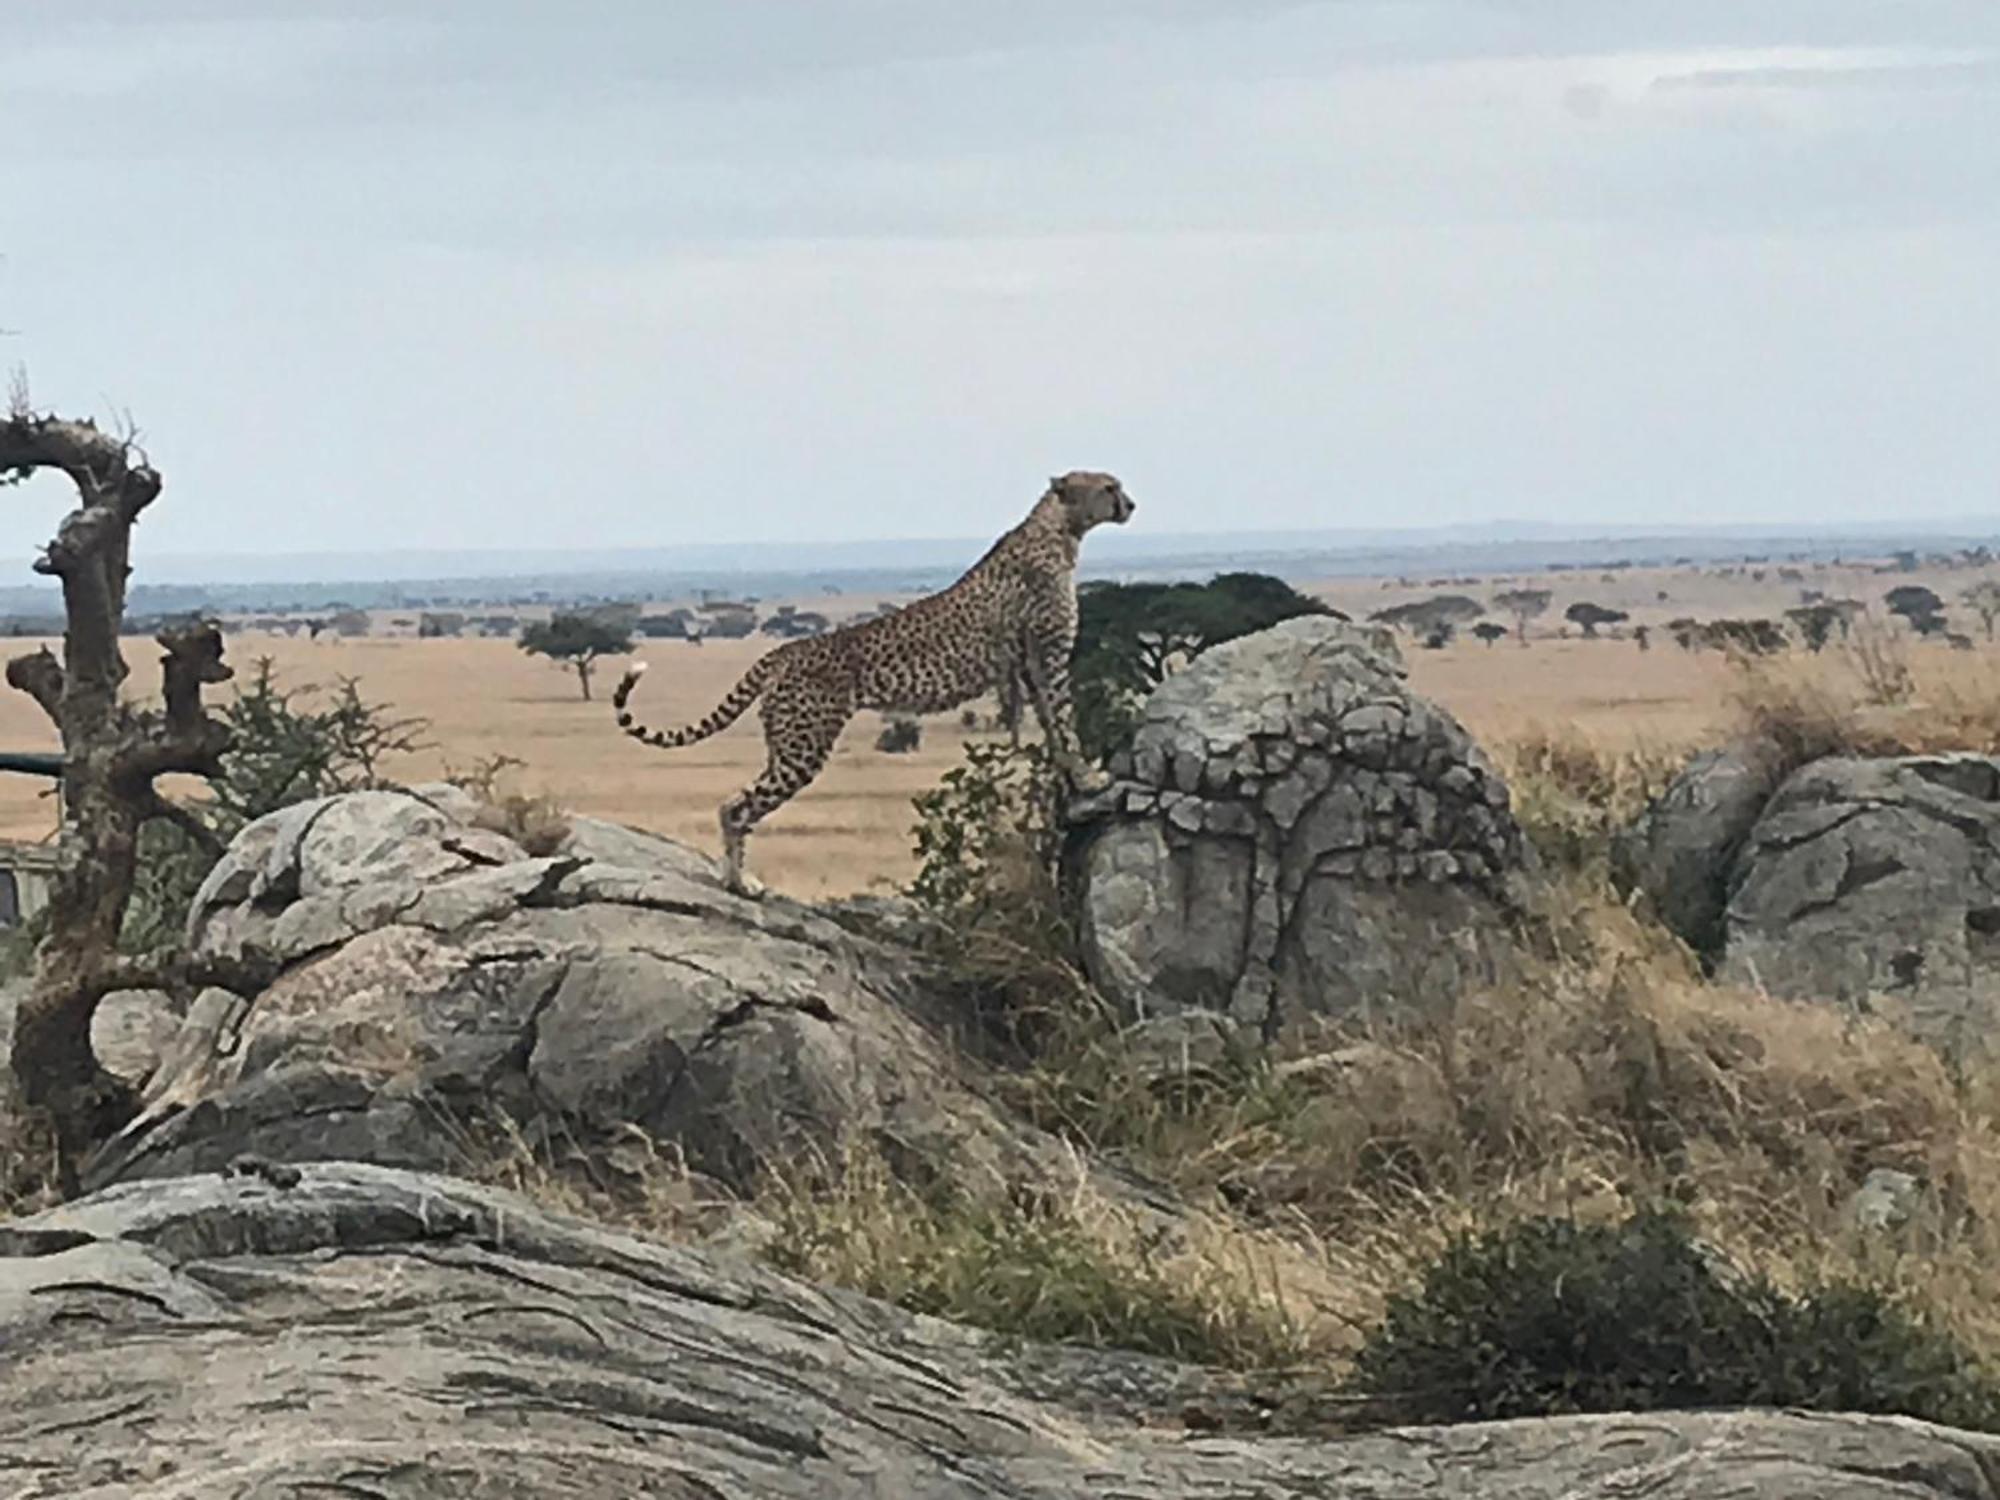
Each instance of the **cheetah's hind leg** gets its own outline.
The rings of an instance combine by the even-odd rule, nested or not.
[[[766,696],[760,710],[767,750],[767,767],[754,783],[724,805],[720,813],[725,882],[730,890],[753,899],[764,890],[744,869],[746,841],[759,822],[809,785],[825,764],[850,713],[843,705],[811,704],[781,687]]]

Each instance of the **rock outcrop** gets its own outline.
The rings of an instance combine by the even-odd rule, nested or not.
[[[1708,963],[1718,960],[1727,942],[1726,916],[1735,861],[1777,783],[1759,758],[1740,748],[1727,747],[1698,754],[1630,828],[1613,841],[1612,873],[1622,891],[1643,893],[1654,914]]]
[[[284,1494],[542,1500],[551,1495],[788,1500],[1081,1500],[1133,1495],[1185,1500],[1643,1494],[1655,1500],[1706,1500],[1717,1495],[1811,1495],[1830,1500],[2000,1500],[2000,1441],[1898,1419],[1746,1412],[1562,1418],[1339,1438],[1188,1435],[1178,1417],[1190,1403],[1215,1410],[1204,1373],[1136,1356],[1024,1347],[846,1295],[817,1290],[724,1255],[663,1246],[548,1215],[522,1199],[444,1178],[373,1167],[325,1164],[291,1174],[204,1176],[127,1184],[0,1229],[0,1482],[18,1500],[104,1500],[141,1493],[159,1500],[243,1500]]]
[[[1211,649],[1152,694],[1129,750],[1114,761],[1115,785],[1076,810],[1084,824],[1076,851],[1086,958],[1094,981],[1135,1016],[1209,1008],[1268,1034],[1302,1017],[1416,1005],[1488,974],[1526,852],[1503,779],[1453,718],[1409,691],[1403,666],[1388,633],[1324,618],[1305,618]]]
[[[1788,998],[1883,1010],[1926,1039],[1956,1050],[2000,1033],[2000,758],[1969,754],[1820,759],[1778,781],[1748,752],[1726,749],[1698,756],[1615,847],[1613,873],[1725,978]]]
[[[447,1170],[464,1166],[468,1124],[500,1113],[543,1134],[591,1145],[633,1126],[678,1148],[699,1173],[742,1187],[762,1164],[831,1148],[853,1133],[942,1173],[986,1169],[1011,1178],[1064,1158],[1049,1140],[1003,1116],[968,1087],[917,955],[785,899],[744,900],[724,890],[709,859],[664,840],[579,817],[554,853],[538,857],[478,823],[472,801],[451,787],[347,794],[286,809],[246,828],[200,890],[190,920],[194,951],[272,975],[248,1004],[218,990],[200,996],[148,1087],[141,1122],[103,1167],[115,1179],[216,1169],[243,1151],[286,1160],[350,1159]]]
[[[1954,1047],[2000,1035],[2000,759],[1975,755],[1937,755],[1874,760],[1825,760],[1790,776],[1765,805],[1730,868],[1724,977],[1786,996],[1864,1006],[1886,999],[1919,1036]]]

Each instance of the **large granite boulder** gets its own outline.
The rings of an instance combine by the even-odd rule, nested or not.
[[[1708,963],[1719,959],[1727,939],[1726,915],[1735,860],[1774,790],[1776,779],[1763,758],[1741,747],[1726,747],[1696,755],[1637,821],[1612,841],[1612,876],[1622,891],[1643,894],[1653,914]]]
[[[1729,895],[1723,977],[1790,997],[1865,1006],[1882,999],[1921,1036],[1955,1048],[2000,1034],[2000,759],[1976,755],[1935,755],[1876,760],[1824,759],[1793,774],[1771,797],[1727,867]]]
[[[1656,1500],[1763,1495],[1849,1500],[2000,1500],[2000,1440],[1899,1419],[1750,1411],[1571,1417],[1344,1437],[1226,1435],[1254,1413],[1205,1372],[1137,1356],[1028,1346],[791,1281],[729,1256],[656,1244],[548,1215],[527,1201],[439,1176],[329,1164],[279,1178],[202,1176],[134,1183],[0,1228],[0,1483],[18,1500],[252,1500],[283,1495],[542,1500],[549,1495],[789,1500],[1081,1500],[1142,1494],[1157,1500],[1253,1500],[1644,1495]],[[1221,1418],[1222,1433],[1189,1434],[1180,1418],[1190,1407]]]
[[[1324,618],[1305,618],[1211,649],[1165,683],[1149,700],[1129,751],[1115,759],[1113,787],[1079,805],[1075,859],[1085,957],[1094,981],[1136,1017],[1209,1008],[1268,1034],[1305,1017],[1412,1008],[1489,977],[1527,853],[1501,776],[1453,718],[1409,691],[1402,662],[1387,632]]]
[[[594,1145],[640,1132],[676,1145],[693,1168],[730,1185],[745,1186],[763,1166],[860,1136],[927,1170],[1017,1175],[1067,1160],[1049,1139],[1008,1119],[970,1087],[918,954],[784,899],[746,900],[725,890],[710,859],[662,839],[579,817],[554,853],[537,857],[481,823],[465,794],[441,785],[413,792],[364,791],[291,807],[247,827],[208,878],[190,914],[195,953],[269,978],[246,1000],[216,989],[199,997],[147,1085],[141,1120],[107,1153],[99,1180],[211,1170],[246,1152],[286,1161],[349,1159],[439,1169],[461,1167],[481,1125],[501,1115],[536,1139]]]

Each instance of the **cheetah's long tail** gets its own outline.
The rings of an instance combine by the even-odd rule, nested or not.
[[[629,697],[646,669],[645,662],[636,663],[624,674],[613,693],[612,702],[618,726],[627,734],[649,745],[660,748],[675,748],[699,742],[717,733],[735,721],[765,689],[769,674],[769,660],[767,656],[756,662],[709,714],[696,723],[671,730],[651,729],[637,722],[627,708]]]

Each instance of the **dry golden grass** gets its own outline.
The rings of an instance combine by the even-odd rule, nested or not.
[[[1345,1352],[1453,1235],[1545,1214],[1609,1223],[1640,1209],[1676,1204],[1735,1262],[1794,1290],[1831,1278],[1869,1281],[1920,1301],[1983,1356],[2000,1360],[2000,1067],[1989,1061],[1948,1062],[1885,1023],[1706,983],[1678,945],[1634,917],[1590,877],[1572,876],[1549,894],[1543,942],[1503,990],[1468,997],[1448,1016],[1404,1026],[1336,1027],[1293,1041],[1286,1057],[1249,1061],[1240,1075],[1175,1101],[1135,1085],[1112,1034],[1080,1030],[1073,1051],[1052,1053],[1020,1091],[1028,1108],[1095,1150],[1174,1184],[1204,1217],[1208,1266],[1255,1265],[1302,1350]],[[1844,1213],[1850,1195],[1877,1166],[1913,1172],[1929,1189],[1918,1218],[1896,1231],[1860,1231]]]
[[[552,795],[569,811],[634,824],[715,852],[717,808],[762,769],[763,751],[754,712],[711,741],[674,752],[652,750],[616,732],[607,698],[625,661],[609,658],[600,667],[596,702],[581,701],[574,677],[504,641],[373,639],[332,643],[235,634],[228,643],[229,658],[243,671],[260,654],[274,658],[283,684],[327,683],[344,674],[357,678],[366,699],[428,720],[431,749],[385,769],[405,780],[429,779],[504,754],[521,762],[508,776],[515,795]],[[753,844],[753,869],[768,885],[805,898],[850,893],[909,876],[911,801],[958,761],[964,733],[955,714],[925,721],[923,746],[913,754],[887,755],[873,749],[880,716],[858,715],[814,787],[767,823]],[[642,719],[665,726],[701,716],[770,642],[714,641],[699,647],[663,640],[645,645],[653,669],[633,703]],[[0,837],[40,838],[54,829],[53,803],[38,780],[0,776]],[[0,746],[23,749],[56,748],[49,723],[23,694],[0,693]],[[148,690],[149,647],[128,641],[134,691]]]
[[[716,809],[761,770],[763,750],[754,712],[711,741],[669,753],[646,748],[616,733],[605,698],[624,661],[602,663],[597,702],[582,702],[573,676],[502,641],[387,639],[319,643],[258,635],[234,635],[228,652],[240,669],[269,654],[287,685],[355,676],[368,699],[428,720],[431,749],[387,770],[406,779],[429,778],[503,755],[520,761],[508,776],[510,795],[553,798],[570,811],[635,824],[714,851]],[[1743,717],[1744,674],[1717,652],[1688,653],[1663,640],[1644,653],[1629,641],[1538,639],[1528,648],[1463,641],[1441,652],[1404,646],[1414,688],[1455,712],[1475,737],[1508,762],[1511,746],[1585,746],[1614,762],[1634,751],[1651,768],[1730,734]],[[905,881],[911,873],[912,799],[959,762],[967,734],[955,713],[927,719],[919,751],[891,756],[873,748],[882,720],[872,712],[855,718],[816,784],[765,823],[752,845],[753,869],[772,887],[810,899]],[[1781,658],[1769,678],[1809,697],[1800,684],[1825,682],[1838,715],[1859,722],[1884,718],[1901,724],[1896,744],[1962,742],[1975,733],[1989,704],[2000,702],[2000,651],[1954,652],[1930,642],[1905,644],[1916,685],[1913,705],[1855,714],[1861,693],[1841,652]],[[677,724],[707,711],[769,641],[647,642],[643,652],[655,667],[634,702],[642,719]],[[53,804],[40,782],[0,776],[0,836],[37,839],[53,829]],[[51,728],[25,695],[0,693],[0,747],[54,748]],[[128,642],[136,690],[148,687],[149,647]]]
[[[1872,634],[1848,650],[1830,649],[1818,656],[1791,655],[1743,664],[1729,694],[1735,729],[1787,768],[1834,753],[1879,756],[1962,751],[2000,753],[2000,659],[1986,653],[1956,653],[1911,645],[1899,636]]]

